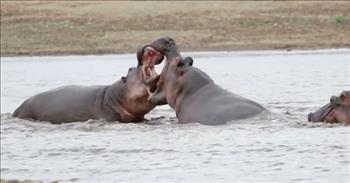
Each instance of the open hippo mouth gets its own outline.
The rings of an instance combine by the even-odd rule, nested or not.
[[[156,72],[155,67],[154,65],[142,65],[141,69],[142,71],[142,75],[143,81],[147,84],[151,82],[157,78],[158,76],[159,78],[159,74]]]
[[[154,91],[156,87],[156,83],[157,83],[160,77],[160,76],[156,71],[155,66],[163,62],[164,56],[152,46],[150,45],[145,45],[139,49],[137,53],[137,57],[139,62],[139,65],[141,65],[141,73],[142,79],[144,83],[149,86],[148,91],[149,95],[150,94]]]
[[[164,57],[165,56],[167,61],[166,61],[165,65],[164,65],[160,75],[158,75],[155,71],[152,66],[157,65],[155,64],[148,66],[146,66],[147,68],[145,72],[145,76],[149,78],[146,81],[146,85],[148,85],[148,89],[149,99],[150,101],[155,95],[160,96],[162,95],[161,92],[164,78],[168,68],[169,61],[176,57],[180,55],[178,51],[174,40],[168,37],[163,37],[154,41],[149,45],[144,46],[148,46]]]
[[[333,111],[333,105],[332,107],[331,103],[329,103],[327,104],[318,110],[312,113],[309,113],[308,116],[308,121],[315,122],[323,122],[328,115]]]
[[[149,66],[143,65],[142,67],[143,79],[144,83],[148,86],[147,89],[147,91],[149,95],[150,96],[154,95],[158,87],[158,81],[160,80],[160,76],[156,71],[154,66]]]
[[[156,76],[149,79],[146,83],[146,84],[148,87],[148,93],[150,97],[155,94],[158,88],[158,83],[160,79],[160,75],[156,75]]]
[[[155,67],[154,65],[142,65],[141,69],[142,71],[143,82],[147,85],[147,92],[150,98],[155,93],[158,87],[158,82],[160,79],[160,75],[156,72]]]

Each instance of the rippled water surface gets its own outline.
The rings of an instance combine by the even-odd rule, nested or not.
[[[327,103],[331,95],[337,95],[343,90],[350,90],[350,58],[348,49],[338,50],[300,51],[285,52],[281,51],[245,52],[186,53],[182,55],[194,57],[194,65],[205,71],[221,86],[230,91],[256,101],[265,106],[270,112],[246,120],[234,121],[229,124],[220,126],[208,126],[197,124],[177,124],[174,111],[167,106],[158,107],[146,116],[149,122],[138,124],[123,124],[116,122],[110,123],[100,120],[94,120],[58,125],[40,122],[32,122],[11,117],[11,112],[27,98],[37,93],[63,85],[76,84],[82,85],[111,84],[127,73],[128,68],[136,65],[136,55],[78,56],[56,57],[27,57],[1,58],[1,178],[9,179],[60,180],[64,182],[350,182],[350,128],[346,126],[307,122],[306,115]]]

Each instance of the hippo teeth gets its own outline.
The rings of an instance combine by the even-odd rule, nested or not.
[[[153,94],[151,91],[150,87],[147,87],[147,91],[149,96],[148,99],[148,101]]]
[[[150,100],[155,93],[157,92],[158,88],[158,83],[160,79],[160,75],[157,75],[156,77],[148,79],[146,82],[146,85],[148,85],[147,90],[147,92],[149,96],[148,100]]]
[[[147,66],[144,65],[142,68],[142,73],[144,80],[147,80],[148,74],[149,76]]]
[[[155,70],[154,66],[144,65],[142,69],[142,73],[144,78],[144,81],[148,82],[146,81],[151,80],[158,76],[158,74]]]
[[[158,75],[154,68],[154,66],[150,66],[152,67],[148,67],[149,75],[151,78],[154,78]]]
[[[149,86],[147,90],[148,92],[148,96],[149,94],[148,98],[149,102],[153,96],[157,93],[158,89],[158,88],[153,92],[152,93],[150,88]]]

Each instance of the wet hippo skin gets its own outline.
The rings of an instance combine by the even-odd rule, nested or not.
[[[61,87],[35,95],[25,101],[17,108],[13,114],[14,117],[43,121],[48,121],[54,123],[61,123],[79,121],[85,121],[89,119],[105,119],[109,121],[132,122],[139,122],[144,120],[144,115],[153,109],[156,105],[148,100],[149,94],[148,87],[144,82],[157,76],[157,74],[154,69],[154,65],[162,62],[163,56],[150,46],[141,48],[137,53],[138,61],[137,67],[130,68],[127,75],[111,85],[85,86],[74,85]]]
[[[151,45],[166,56],[167,61],[159,77],[157,77],[155,81],[149,83],[152,93],[150,97],[150,101],[156,104],[161,104],[168,103],[176,112],[179,122],[182,123],[198,122],[203,124],[212,125],[218,125],[227,123],[228,121],[246,118],[254,116],[265,110],[260,104],[227,91],[219,86],[204,72],[197,68],[192,66],[194,60],[190,57],[182,58],[178,51],[174,40],[168,37],[164,37],[154,41]]]

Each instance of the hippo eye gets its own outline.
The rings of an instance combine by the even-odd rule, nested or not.
[[[183,76],[184,75],[184,71],[180,71],[179,74],[179,76]]]
[[[129,72],[133,69],[131,68],[129,68],[128,71]]]
[[[335,104],[336,100],[336,97],[334,96],[333,95],[330,99],[330,103],[333,104]]]
[[[330,102],[333,107],[337,106],[341,104],[341,98],[335,97],[337,96],[333,96],[330,98]]]
[[[185,66],[184,65],[184,63],[180,61],[177,63],[178,68],[179,67]]]
[[[340,96],[341,101],[345,101],[345,99],[346,97],[344,93],[343,92]]]

